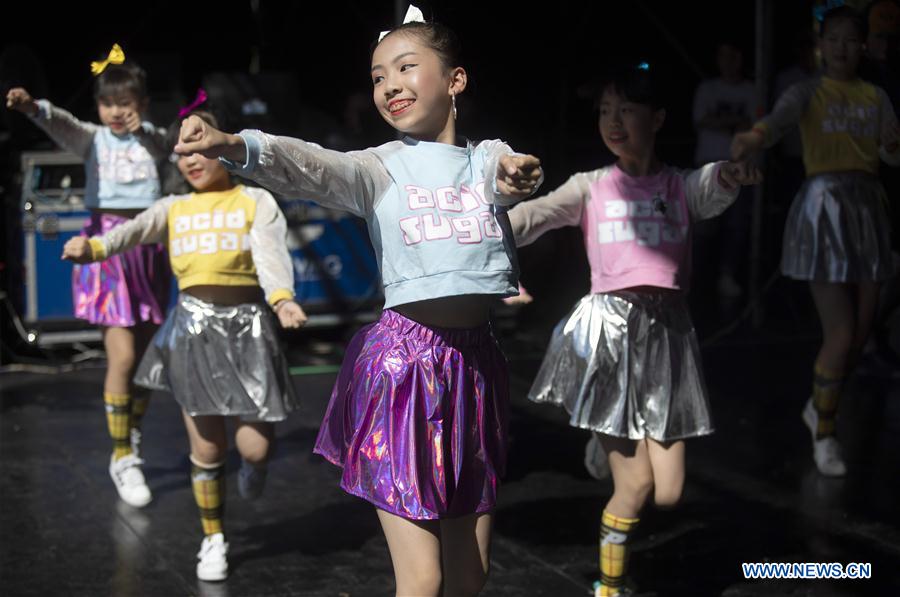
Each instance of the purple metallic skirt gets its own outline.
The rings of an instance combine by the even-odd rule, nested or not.
[[[158,325],[164,321],[168,301],[171,278],[171,272],[167,252],[162,244],[140,246],[100,262],[75,266],[73,272],[73,300],[75,316],[96,325],[111,327],[131,327],[143,322],[151,322]],[[81,234],[87,236],[103,235],[128,219],[120,216],[95,212]]]
[[[380,320],[361,329],[351,340],[313,451],[343,468],[341,488],[392,514],[415,520],[449,518],[493,510],[495,505],[500,475],[504,475],[509,411],[507,364],[487,324],[473,329],[444,329],[427,327],[390,310],[385,310]]]

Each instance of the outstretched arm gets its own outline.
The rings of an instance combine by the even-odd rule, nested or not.
[[[725,211],[737,198],[741,186],[758,184],[763,179],[760,171],[750,162],[714,162],[703,166],[688,174],[685,180],[685,194],[691,218],[696,221],[715,217]]]
[[[179,142],[174,148],[176,153],[183,155],[198,153],[209,158],[221,158],[231,170],[244,177],[251,179],[270,190],[287,196],[310,199],[324,206],[351,212],[360,216],[365,216],[391,183],[385,167],[373,152],[363,151],[343,153],[326,149],[298,139],[270,135],[257,131],[244,131],[237,135],[225,133],[216,129],[198,117],[190,116],[182,122]]]
[[[80,121],[67,111],[57,107],[46,100],[36,100],[22,87],[11,89],[7,95],[7,107],[27,115],[60,146],[85,160],[89,155],[94,136],[100,127],[96,124]]]
[[[509,211],[510,222],[517,246],[524,246],[533,242],[547,231],[565,226],[578,226],[581,222],[585,203],[590,195],[589,182],[585,174],[574,174],[567,182],[547,195],[533,200],[521,202]]]
[[[103,236],[89,238],[82,236],[76,236],[68,240],[63,248],[62,259],[84,264],[96,261],[101,261],[113,255],[121,253],[141,244],[148,244],[162,242],[166,239],[168,210],[173,202],[184,197],[181,196],[171,196],[156,201],[152,206],[139,214],[134,218],[115,227]]]
[[[731,148],[732,160],[740,161],[752,158],[763,149],[774,145],[797,124],[805,112],[819,82],[816,77],[793,85],[781,95],[771,113],[756,123],[751,130],[736,134],[733,138]]]

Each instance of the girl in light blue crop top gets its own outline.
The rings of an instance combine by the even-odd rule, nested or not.
[[[326,150],[304,141],[251,131],[229,136],[196,119],[185,119],[176,151],[223,158],[230,167],[275,192],[309,198],[324,205],[347,210],[366,219],[383,278],[387,305],[379,322],[364,328],[352,339],[314,450],[343,469],[341,487],[375,505],[391,553],[399,595],[475,594],[486,580],[492,521],[498,483],[505,467],[508,412],[508,376],[504,359],[488,327],[489,306],[498,297],[516,294],[518,274],[506,207],[536,190],[542,174],[537,158],[515,154],[501,141],[470,142],[456,136],[455,96],[466,88],[467,73],[459,64],[456,35],[441,25],[423,22],[412,6],[406,23],[386,34],[374,47],[371,64],[374,103],[381,116],[404,137],[373,149],[343,153]],[[466,557],[467,546],[477,544],[480,558]]]
[[[105,233],[151,205],[161,195],[156,163],[170,153],[165,148],[165,132],[140,118],[147,108],[145,73],[136,64],[124,61],[123,51],[116,44],[107,60],[91,65],[96,76],[94,93],[101,125],[80,121],[71,114],[45,100],[34,100],[24,88],[14,88],[7,94],[7,106],[26,114],[56,142],[85,161],[86,173],[85,206],[91,210],[91,217],[82,234],[88,237]],[[75,316],[101,327],[108,362],[103,391],[108,425],[114,448],[108,469],[120,496],[129,505],[141,508],[152,498],[139,466],[140,423],[147,406],[149,392],[131,387],[134,370],[151,338],[164,319],[169,293],[171,275],[164,245],[141,246],[102,262],[75,266],[73,270],[73,299]]]

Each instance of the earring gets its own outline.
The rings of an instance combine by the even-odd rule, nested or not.
[[[457,110],[456,105],[455,94],[451,95],[452,111],[453,117],[455,121],[457,118]]]

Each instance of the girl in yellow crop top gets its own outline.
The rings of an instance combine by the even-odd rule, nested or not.
[[[875,315],[880,284],[893,273],[886,192],[878,178],[879,159],[892,166],[900,164],[897,120],[885,91],[858,78],[857,70],[862,51],[863,22],[859,14],[848,6],[828,10],[821,23],[820,42],[825,74],[794,85],[780,97],[773,111],[754,126],[752,130],[733,137],[732,156],[740,160],[774,144],[796,124],[801,133],[807,178],[790,208],[784,235],[782,271],[788,277],[808,281],[823,329],[823,342],[815,363],[813,394],[803,410],[803,419],[812,433],[814,462],[822,475],[843,476],[846,470],[835,435],[835,421],[842,382],[851,371],[869,333]]]
[[[220,161],[196,155],[179,157],[177,167],[196,193],[166,197],[125,224],[98,238],[75,237],[64,246],[63,258],[82,263],[100,260],[136,245],[167,240],[172,267],[181,292],[177,303],[152,341],[134,377],[137,385],[171,391],[181,407],[190,442],[191,478],[205,536],[198,555],[197,576],[202,580],[223,580],[227,575],[227,544],[222,530],[225,490],[226,416],[238,416],[235,440],[243,461],[238,476],[239,493],[246,499],[256,499],[263,489],[275,421],[283,420],[296,406],[296,398],[274,323],[273,310],[283,328],[298,328],[306,322],[306,315],[293,298],[293,271],[286,245],[286,222],[273,197],[266,190],[234,185]],[[216,127],[214,116],[203,111],[193,113]]]

